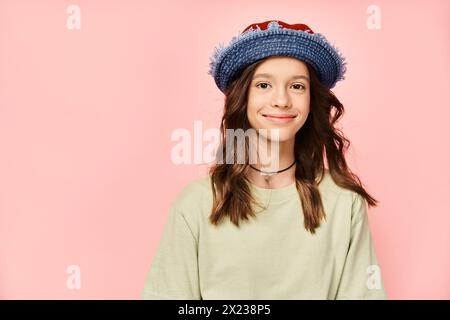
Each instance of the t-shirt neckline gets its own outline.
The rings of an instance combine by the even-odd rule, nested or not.
[[[252,193],[257,200],[262,201],[263,204],[266,205],[270,203],[278,203],[294,199],[298,196],[298,192],[296,186],[296,181],[286,186],[278,188],[266,188],[260,187],[251,182],[248,182]]]

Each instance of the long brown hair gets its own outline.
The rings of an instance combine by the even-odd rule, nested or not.
[[[318,186],[324,176],[325,170],[324,155],[326,158],[329,172],[333,180],[338,186],[354,191],[362,196],[370,206],[376,206],[378,201],[367,193],[357,175],[351,172],[346,162],[344,155],[351,143],[338,128],[333,127],[344,113],[344,107],[332,91],[321,83],[316,72],[309,64],[305,62],[310,76],[310,112],[304,124],[296,134],[295,139],[294,156],[296,160],[295,179],[304,214],[304,227],[313,234],[320,225],[322,219],[326,218]],[[256,216],[252,209],[252,203],[257,204],[251,193],[246,173],[249,166],[248,157],[248,145],[246,140],[246,162],[242,164],[236,163],[217,163],[210,168],[211,182],[213,193],[213,207],[209,218],[211,223],[217,225],[222,218],[229,216],[232,223],[239,227],[239,222]],[[247,106],[248,90],[255,70],[266,59],[262,59],[248,66],[236,77],[231,81],[225,93],[224,111],[220,126],[221,136],[221,143],[218,150],[222,155],[227,153],[226,129],[241,129],[246,130],[251,128],[247,116]]]

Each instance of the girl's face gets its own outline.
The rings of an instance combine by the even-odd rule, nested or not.
[[[305,63],[295,58],[280,56],[272,56],[258,66],[254,73],[248,92],[247,109],[247,117],[252,128],[256,129],[258,133],[270,140],[271,138],[271,130],[275,129],[279,129],[279,137],[278,141],[282,142],[291,140],[295,141],[295,134],[304,125],[310,110],[310,90],[309,73]],[[267,135],[264,130],[260,132],[259,129],[267,129]],[[272,136],[272,140],[276,137]]]

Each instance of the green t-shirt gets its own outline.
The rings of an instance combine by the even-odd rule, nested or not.
[[[327,171],[319,187],[326,216],[314,235],[304,228],[301,204],[295,184],[275,189],[266,189],[250,184],[253,195],[266,209],[255,207],[257,217],[241,223],[238,229],[227,217],[217,227],[208,221],[212,206],[211,177],[207,175],[190,183],[179,192],[172,204],[159,245],[156,251],[140,299],[215,299],[219,300],[258,299],[276,300],[283,299],[387,299],[371,236],[364,198],[352,191],[337,186]]]

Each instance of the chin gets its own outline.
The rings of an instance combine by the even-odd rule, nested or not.
[[[295,139],[295,136],[291,136],[287,137],[281,137],[278,139],[273,139],[269,138],[269,141],[277,142],[282,143],[287,142],[291,140]]]
[[[261,135],[265,137],[268,141],[271,141],[286,142],[296,138],[295,137],[296,132],[291,132],[291,130],[281,129],[280,130],[278,136],[274,133],[271,132],[271,129],[268,128],[267,131],[267,135],[261,133]]]

